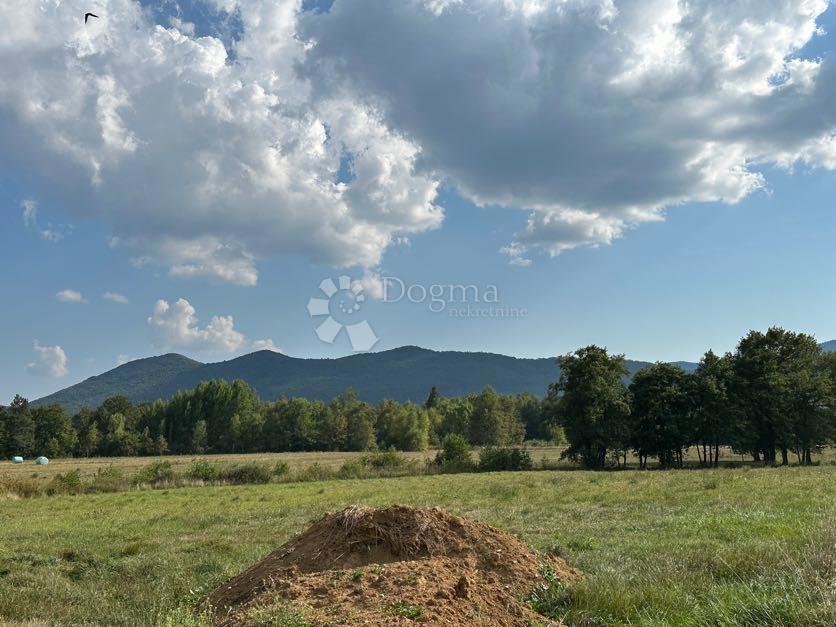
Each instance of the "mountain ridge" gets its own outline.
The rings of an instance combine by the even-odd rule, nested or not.
[[[176,353],[169,353],[135,360],[33,401],[35,405],[60,404],[72,413],[83,407],[96,407],[111,395],[123,394],[135,403],[169,398],[179,391],[193,388],[202,381],[214,379],[242,379],[254,388],[263,399],[272,400],[282,395],[327,401],[349,388],[353,388],[361,399],[372,403],[387,398],[402,401],[423,402],[434,384],[445,396],[459,396],[477,392],[489,384],[501,393],[530,392],[542,397],[549,385],[559,377],[559,370],[554,357],[522,358],[487,352],[439,351],[407,345],[379,352],[362,353],[335,358],[299,358],[267,350],[256,351],[224,361],[203,363]],[[626,360],[631,375],[651,362]],[[693,371],[697,364],[685,361],[673,362],[687,371]],[[822,344],[823,350],[836,351],[836,339]]]
[[[439,351],[413,346],[403,346],[385,351],[357,354],[335,358],[298,358],[266,350],[246,354],[226,361],[203,363],[175,353],[135,360],[33,401],[35,405],[60,404],[73,413],[83,407],[95,407],[113,394],[123,394],[135,403],[170,398],[179,390],[191,389],[202,381],[214,379],[242,379],[254,388],[263,399],[272,400],[281,395],[298,396],[326,401],[352,387],[363,401],[377,402],[383,398],[405,401],[423,402],[434,384],[446,396],[458,396],[476,392],[489,385],[503,393],[530,392],[542,397],[550,383],[559,377],[559,369],[553,357],[521,358],[486,352]],[[649,363],[627,360],[631,374]]]

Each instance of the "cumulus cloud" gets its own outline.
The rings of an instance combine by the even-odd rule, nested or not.
[[[42,376],[49,376],[55,378],[60,378],[64,376],[68,373],[68,359],[63,349],[59,345],[45,346],[41,346],[36,339],[33,343],[33,348],[36,354],[36,360],[27,364],[26,369],[30,374]]]
[[[528,225],[502,251],[518,266],[529,262],[526,252],[541,249],[552,256],[581,245],[606,245],[643,222],[663,219],[663,209],[691,201],[736,202],[766,185],[762,166],[791,167],[796,164],[833,169],[836,164],[836,110],[832,105],[836,83],[832,59],[803,58],[802,47],[820,34],[816,20],[828,8],[827,0],[718,1],[638,0],[414,0],[403,2],[384,0],[336,1],[328,12],[303,17],[302,33],[314,43],[304,67],[323,93],[339,84],[353,94],[364,94],[380,110],[387,125],[402,132],[421,147],[422,165],[451,178],[472,201],[528,210]]]
[[[131,361],[132,359],[128,355],[122,354],[118,354],[116,360],[116,365],[117,367],[125,364]]]
[[[525,265],[537,249],[553,256],[581,245],[606,245],[643,222],[663,219],[665,209],[686,202],[735,202],[764,187],[768,166],[836,168],[836,83],[832,59],[806,58],[802,48],[821,33],[816,23],[828,0],[693,0],[336,0],[328,10],[304,11],[302,0],[212,0],[223,21],[234,14],[236,36],[225,26],[209,37],[179,19],[153,23],[155,13],[130,0],[102,0],[102,18],[84,26],[75,3],[48,2],[21,12],[18,0],[0,0],[0,8],[16,15],[15,28],[0,33],[0,134],[13,149],[0,149],[0,168],[44,193],[44,199],[82,215],[102,216],[113,230],[112,244],[126,251],[138,267],[164,263],[172,275],[255,285],[259,259],[278,253],[301,254],[318,263],[375,269],[389,245],[442,224],[443,212],[437,201],[438,182],[446,178],[473,201],[527,211],[528,225],[503,248],[512,264]]]
[[[69,289],[65,289],[56,293],[56,299],[62,302],[75,303],[86,303],[88,302],[81,293],[75,290]]]
[[[0,168],[43,192],[44,198],[77,214],[104,217],[114,233],[111,241],[142,265],[164,263],[175,277],[205,277],[249,286],[257,282],[257,259],[280,253],[303,254],[313,261],[339,266],[375,266],[395,237],[439,227],[444,214],[436,202],[437,177],[418,168],[422,148],[383,120],[377,109],[340,88],[315,97],[309,80],[295,69],[307,57],[309,45],[297,33],[301,2],[265,0],[219,1],[216,6],[240,17],[242,33],[228,53],[221,38],[197,35],[194,26],[174,19],[161,26],[134,0],[102,0],[99,19],[84,25],[76,2],[47,2],[21,10],[18,0],[0,0],[2,12],[21,14],[14,28],[0,34],[0,134],[9,148],[0,149]]]
[[[254,351],[266,350],[279,353],[283,353],[280,347],[276,346],[271,338],[267,338],[253,341],[251,346]]]
[[[195,309],[186,299],[180,298],[172,305],[162,299],[156,301],[153,313],[147,320],[152,342],[156,347],[164,350],[181,349],[227,353],[236,351],[245,341],[245,336],[234,328],[233,316],[214,316],[204,328],[199,325]]]
[[[108,291],[103,294],[103,299],[120,304],[128,304],[129,300],[126,296],[122,294],[117,292]]]

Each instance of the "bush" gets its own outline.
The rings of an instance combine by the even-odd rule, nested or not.
[[[59,473],[51,480],[47,486],[46,491],[48,495],[59,494],[79,494],[84,491],[81,478],[81,473],[77,470],[72,470],[64,474]]]
[[[231,466],[222,470],[220,474],[221,479],[230,483],[237,484],[261,484],[268,483],[272,476],[272,472],[267,466],[253,462]]]
[[[288,463],[284,461],[280,461],[275,464],[273,470],[273,474],[277,477],[285,477],[289,474],[290,470]]]
[[[115,492],[127,489],[128,485],[122,472],[113,465],[103,468],[99,468],[94,476],[88,488],[88,492]]]
[[[319,481],[333,479],[336,474],[334,470],[319,463],[315,462],[299,471],[296,476],[296,480],[301,482],[310,481]]]
[[[345,479],[359,479],[369,477],[371,473],[370,473],[368,468],[363,462],[362,458],[350,460],[343,463],[338,472],[338,477]]]
[[[470,446],[467,440],[459,434],[452,433],[445,436],[442,445],[442,450],[437,453],[435,460],[435,464],[444,472],[465,472],[472,471],[474,467]]]
[[[186,475],[189,479],[207,482],[214,482],[220,479],[221,472],[218,466],[210,463],[203,459],[194,459],[186,473]]]
[[[39,495],[41,492],[41,485],[37,480],[33,479],[17,477],[0,479],[0,498],[6,494],[13,495],[13,497],[27,498]]]
[[[372,468],[393,470],[403,468],[409,465],[409,459],[403,455],[397,452],[393,447],[383,452],[373,453],[366,455],[361,458],[364,464]]]
[[[503,471],[511,471],[532,470],[533,464],[530,455],[526,450],[518,447],[500,447],[498,448],[491,447],[480,450],[478,469],[480,472]]]
[[[148,484],[153,485],[172,482],[176,477],[175,473],[170,462],[160,460],[153,463],[139,471],[134,478],[135,483],[140,484]]]

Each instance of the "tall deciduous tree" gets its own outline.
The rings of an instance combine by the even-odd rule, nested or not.
[[[208,434],[206,420],[198,420],[195,424],[192,437],[191,449],[193,453],[201,454],[207,452],[208,442]]]
[[[682,467],[684,449],[689,445],[689,398],[686,373],[679,366],[660,362],[649,366],[637,372],[634,376],[629,389],[632,397],[631,428],[631,442],[639,457],[641,468],[646,467],[648,455],[658,457],[661,468]]]
[[[629,405],[629,393],[623,379],[628,374],[623,355],[610,356],[605,348],[592,345],[561,357],[557,360],[561,370],[559,381],[550,385],[548,395],[549,405],[556,412],[557,421],[563,426],[569,446],[564,453],[567,458],[580,460],[585,466],[592,468],[602,468],[606,465],[608,452],[624,450],[627,444]]]
[[[6,424],[6,437],[7,447],[11,455],[31,456],[35,453],[35,426],[28,400],[16,394],[8,410]]]
[[[77,435],[71,424],[70,419],[61,405],[38,406],[31,410],[33,420],[35,427],[35,447],[37,454],[53,457],[61,457],[70,455],[75,447]]]
[[[747,451],[762,459],[765,464],[774,464],[780,452],[782,464],[787,464],[789,450],[800,445],[806,450],[812,447],[817,430],[810,426],[825,418],[830,376],[821,367],[821,350],[814,338],[806,334],[789,332],[774,326],[765,333],[752,331],[741,340],[733,357],[733,389],[743,421],[734,445],[738,450]]]
[[[736,430],[736,422],[738,414],[735,410],[730,394],[732,371],[731,355],[720,357],[709,350],[703,357],[691,378],[690,388],[693,426],[692,436],[700,457],[702,465],[716,467],[719,462],[720,446],[730,442]]]
[[[482,392],[472,398],[473,411],[470,420],[470,442],[475,445],[500,446],[521,442],[524,438],[525,432],[524,426],[517,417],[514,400],[510,397],[499,395],[492,387],[487,386]]]

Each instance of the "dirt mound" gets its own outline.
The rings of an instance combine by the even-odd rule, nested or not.
[[[416,622],[442,625],[523,625],[532,623],[549,624],[531,610],[525,598],[542,582],[542,565],[545,560],[558,577],[569,580],[579,575],[558,558],[543,558],[513,536],[482,523],[452,515],[439,508],[414,508],[396,505],[378,510],[355,506],[338,513],[330,513],[271,554],[216,589],[201,601],[201,608],[211,608],[219,625],[248,625],[254,612],[263,606],[288,603],[302,610],[306,618],[315,624],[360,624],[389,625]]]

